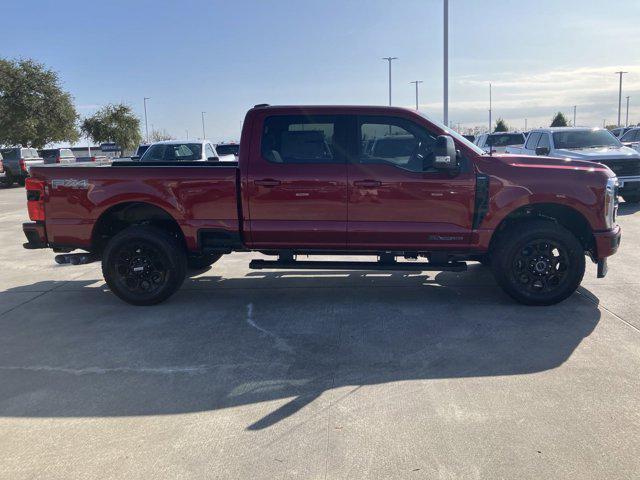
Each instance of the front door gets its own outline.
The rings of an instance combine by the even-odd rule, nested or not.
[[[409,250],[454,249],[468,245],[471,241],[472,220],[475,191],[475,175],[470,165],[455,174],[439,171],[433,168],[434,157],[432,149],[438,135],[409,119],[393,116],[359,116],[357,121],[358,147],[348,166],[348,245],[351,250]]]
[[[327,115],[273,115],[265,118],[257,127],[262,132],[260,147],[251,153],[247,179],[250,235],[249,241],[251,248],[279,248],[346,249],[347,208],[346,159],[344,147],[346,135],[347,117]]]

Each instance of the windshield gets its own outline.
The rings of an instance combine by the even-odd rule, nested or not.
[[[486,155],[485,151],[473,143],[468,140],[458,133],[435,120],[428,116],[422,112],[418,112],[419,114],[430,122],[444,130],[447,134],[451,136],[457,141],[461,143],[466,147],[473,151],[479,155]]]
[[[187,161],[202,160],[202,151],[201,144],[193,143],[182,143],[180,144],[155,144],[150,146],[141,158],[141,161]]]
[[[488,137],[486,143],[491,146],[498,147],[504,147],[514,145],[521,145],[524,143],[525,139],[523,134],[520,133],[516,134],[493,134]]]
[[[239,149],[239,145],[235,144],[220,144],[216,146],[216,150],[219,156],[220,155],[238,155]]]
[[[553,133],[554,145],[556,149],[576,149],[602,147],[620,147],[621,143],[611,132],[601,129],[595,130],[573,130],[557,132]]]

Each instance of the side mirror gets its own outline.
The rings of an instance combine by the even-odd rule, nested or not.
[[[215,156],[212,156],[207,158],[208,161],[219,161],[219,157]]]
[[[433,167],[439,170],[445,170],[452,171],[458,169],[458,162],[455,144],[452,137],[448,135],[441,135],[437,137],[435,145],[433,149],[434,158]]]
[[[539,155],[544,156],[549,155],[550,151],[551,150],[547,147],[537,147],[535,150],[536,155]]]

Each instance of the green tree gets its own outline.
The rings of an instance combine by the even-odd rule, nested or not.
[[[167,140],[171,140],[175,139],[165,130],[161,130],[153,129],[150,135],[150,140],[153,142],[157,142]]]
[[[82,122],[81,129],[83,133],[97,143],[110,142],[114,142],[124,150],[133,149],[141,142],[142,137],[140,131],[140,121],[138,117],[134,115],[130,107],[124,104],[111,104],[105,106],[93,115],[87,118]]]
[[[506,132],[509,130],[507,125],[503,119],[499,118],[496,122],[494,132]]]
[[[59,142],[63,141],[74,142],[79,138],[76,123],[78,117],[70,94],[63,90],[57,73],[41,64],[31,59],[11,60],[0,58],[0,144],[11,145],[29,145],[37,148],[42,147],[51,142]]]
[[[558,112],[554,117],[550,126],[553,127],[564,127],[568,126],[568,122],[566,117],[565,116],[562,112]]]

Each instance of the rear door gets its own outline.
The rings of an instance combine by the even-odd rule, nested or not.
[[[257,117],[253,132],[260,137],[260,144],[252,146],[247,174],[247,200],[249,208],[250,245],[255,248],[279,247],[321,249],[346,249],[347,200],[345,140],[348,116],[335,115],[270,115],[265,111],[265,116]]]
[[[471,163],[463,160],[464,166],[456,175],[433,169],[433,148],[438,134],[409,119],[391,116],[358,116],[357,125],[360,148],[348,166],[349,207],[348,236],[348,247],[355,250],[376,250],[387,249],[416,250],[464,247],[471,242],[472,218],[475,194],[475,175]],[[368,153],[361,147],[372,139],[374,145]]]

